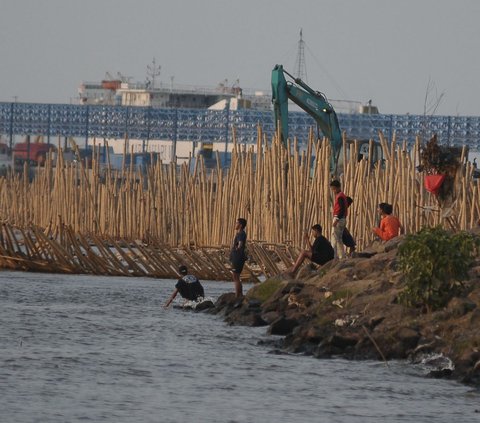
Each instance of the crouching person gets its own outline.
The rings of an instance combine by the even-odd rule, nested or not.
[[[178,293],[186,300],[192,301],[196,301],[204,297],[204,289],[197,277],[188,273],[188,268],[184,265],[179,266],[179,273],[183,276],[176,282],[175,289],[169,299],[166,303],[164,307],[167,308],[172,302],[176,297]]]
[[[313,233],[314,239],[313,245],[311,244],[309,235],[306,231],[304,238],[308,248],[301,253],[294,264],[287,272],[293,276],[306,258],[319,265],[323,265],[334,258],[334,250],[331,244],[322,234],[322,228],[320,224],[314,224],[311,229]]]

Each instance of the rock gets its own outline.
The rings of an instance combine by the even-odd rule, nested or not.
[[[261,306],[261,301],[256,299],[252,299],[247,302],[247,307],[250,309],[259,309]]]
[[[352,258],[370,258],[377,254],[377,252],[375,251],[368,250],[364,250],[360,252],[356,252],[352,253]]]
[[[287,351],[291,353],[309,355],[313,355],[318,344],[318,342],[311,342],[307,340],[304,336],[304,329],[298,326],[294,329],[292,334],[286,336],[284,340],[284,347]]]
[[[338,335],[340,334],[334,334],[328,339],[328,343],[333,346],[337,348],[343,349],[354,346],[357,344],[358,340],[356,337],[350,336]]]
[[[262,303],[266,301],[271,298],[282,288],[287,285],[287,281],[280,276],[276,276],[271,278],[270,278],[263,282],[255,285],[246,293],[246,297],[250,300],[257,300]]]
[[[319,271],[316,269],[311,267],[311,265],[307,265],[302,267],[301,267],[297,275],[296,276],[297,279],[304,280],[308,279],[314,276],[318,275]]]
[[[336,333],[329,336],[321,341],[314,351],[314,355],[318,358],[329,357],[333,355],[341,355],[350,354],[352,357],[354,352],[353,348],[358,342],[357,338],[353,336],[343,335]]]
[[[365,259],[358,262],[353,270],[353,273],[358,280],[369,278],[371,278],[372,273],[384,270],[385,264],[384,260],[378,260],[378,255],[377,255],[369,259]]]
[[[233,293],[227,293],[220,295],[215,304],[215,307],[220,309],[223,308],[228,305],[232,305],[235,302],[236,298],[235,293],[231,292]]]
[[[384,248],[385,252],[390,252],[390,251],[398,249],[398,248],[403,242],[405,238],[405,236],[401,235],[402,236],[398,236],[386,242],[385,241]]]
[[[287,307],[288,305],[288,300],[289,294],[284,294],[282,295],[279,291],[280,296],[275,295],[264,303],[262,304],[262,308],[263,312],[267,312],[274,311],[281,313],[283,313]]]
[[[412,349],[416,347],[420,338],[420,335],[417,330],[407,327],[402,327],[397,331],[396,336],[404,345],[406,349]]]
[[[480,325],[480,309],[478,308],[476,308],[476,309],[472,311],[470,318],[470,324],[475,325]]]
[[[452,375],[453,370],[446,368],[448,369],[433,370],[428,373],[428,376],[436,379],[445,378],[447,378]]]
[[[222,294],[217,300],[215,304],[215,306],[212,310],[212,313],[216,314],[223,313],[224,315],[228,314],[234,309],[233,305],[237,299],[235,295],[235,293],[225,293],[227,294]]]
[[[269,324],[270,324],[280,317],[280,313],[276,311],[269,311],[267,312],[263,312],[261,315],[262,319]]]
[[[286,335],[291,333],[292,331],[298,324],[297,320],[293,319],[288,319],[282,316],[271,323],[267,333],[273,335]]]
[[[354,356],[356,359],[367,360],[377,360],[381,359],[381,357],[378,352],[378,351],[368,337],[364,337],[359,339],[358,343],[355,346]]]
[[[305,340],[306,341],[310,343],[318,343],[323,339],[324,335],[324,331],[320,328],[313,326],[308,328],[307,329],[303,336]]]
[[[302,282],[296,281],[290,281],[284,286],[282,290],[282,294],[300,293],[304,287],[306,285]]]
[[[195,308],[195,311],[201,311],[213,308],[214,307],[214,303],[210,300],[206,300],[197,304]]]
[[[355,266],[359,261],[358,259],[348,258],[350,259],[339,260],[335,266],[333,267],[332,272],[339,272],[345,269],[349,269]]]
[[[380,334],[376,334],[375,339],[380,349],[387,359],[402,359],[407,358],[410,353],[414,350],[417,345],[421,335],[414,329],[407,327],[402,327],[398,328],[392,327],[390,332],[381,332]]]
[[[378,325],[385,319],[385,316],[375,316],[371,318],[368,323],[368,327],[372,330]]]
[[[236,309],[242,307],[244,303],[245,297],[241,296],[243,297],[235,298],[235,300],[233,302],[232,307]]]
[[[241,309],[235,309],[227,315],[226,320],[229,323],[233,325],[238,325],[254,327],[265,326],[268,324],[261,317],[260,312],[253,312],[246,307]]]
[[[457,317],[461,317],[477,308],[477,305],[472,301],[466,298],[453,297],[448,304],[447,309],[452,316]]]
[[[472,301],[479,306],[480,304],[480,280],[476,281],[473,282],[477,288],[472,291],[468,294],[467,298]]]

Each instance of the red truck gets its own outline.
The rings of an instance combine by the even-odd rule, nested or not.
[[[33,142],[34,143],[30,142],[26,142],[18,143],[14,145],[13,152],[14,159],[17,161],[24,161],[29,160],[34,164],[43,165],[46,159],[47,153],[51,151],[56,151],[56,149],[53,145],[49,144]]]

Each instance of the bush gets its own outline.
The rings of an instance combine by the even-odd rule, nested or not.
[[[416,234],[407,236],[404,242],[399,248],[399,266],[405,277],[406,287],[399,297],[401,303],[412,306],[424,306],[428,310],[434,310],[446,305],[451,298],[461,293],[464,288],[463,281],[467,279],[469,269],[480,246],[479,239],[472,234],[465,232],[451,234],[439,227],[434,228],[425,228]]]

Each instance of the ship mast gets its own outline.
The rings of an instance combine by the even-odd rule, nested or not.
[[[155,56],[152,61],[151,65],[147,65],[147,83],[150,85],[151,89],[155,89],[155,78],[160,75],[161,65],[157,66]]]

